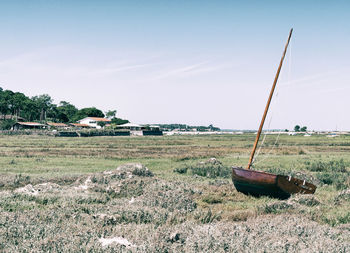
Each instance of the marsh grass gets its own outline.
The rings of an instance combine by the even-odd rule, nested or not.
[[[256,198],[237,192],[230,181],[231,166],[246,166],[255,135],[251,134],[244,135],[147,137],[124,137],[58,138],[34,135],[12,136],[0,135],[0,235],[0,252],[29,252],[34,250],[40,252],[126,252],[223,252],[265,251],[270,252],[299,252],[306,248],[316,252],[346,252],[350,250],[350,232],[341,226],[349,224],[349,193],[350,135],[332,139],[321,136],[304,137],[300,136],[281,136],[278,149],[270,150],[274,142],[273,136],[267,136],[267,146],[261,150],[255,169],[308,179],[319,186],[314,196],[294,196],[286,202],[266,197]],[[116,244],[103,249],[98,239],[116,236],[124,237],[137,246],[130,248]],[[117,174],[116,168],[124,163],[141,163],[151,170],[136,168]],[[29,185],[41,191],[36,195],[14,192]],[[55,189],[39,185],[44,183],[58,184]],[[221,163],[208,163],[211,157],[216,157]],[[102,173],[111,170],[112,174]],[[88,188],[84,190],[85,181]]]
[[[225,178],[229,178],[231,175],[231,168],[220,165],[212,164],[199,164],[190,166],[189,165],[189,169],[193,175],[197,175],[200,176],[214,179],[220,177]]]

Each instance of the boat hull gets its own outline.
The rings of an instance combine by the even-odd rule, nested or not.
[[[238,191],[248,195],[259,196],[268,196],[281,199],[285,199],[289,198],[292,194],[296,193],[307,194],[312,194],[316,191],[316,186],[312,184],[299,179],[287,176],[281,175],[277,175],[269,173],[251,170],[243,169],[244,168],[232,167],[232,179],[233,183]]]

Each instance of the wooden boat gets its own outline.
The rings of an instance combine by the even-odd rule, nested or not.
[[[238,167],[232,167],[232,181],[237,190],[245,194],[256,196],[264,196],[262,195],[283,199],[289,198],[293,193],[312,194],[316,191],[316,186],[306,181],[289,176],[279,175],[252,170],[251,169],[255,152],[259,141],[262,130],[270,104],[277,82],[291,37],[293,29],[291,29],[284,50],[272,87],[265,109],[251,154],[248,165],[246,169]]]

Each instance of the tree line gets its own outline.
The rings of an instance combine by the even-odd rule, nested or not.
[[[300,125],[296,125],[294,128],[294,131],[297,132],[306,132],[307,131],[307,127],[305,126],[301,127]]]
[[[101,110],[94,107],[90,107],[79,109],[72,104],[66,101],[62,101],[58,104],[54,104],[52,98],[47,94],[38,95],[38,96],[29,97],[20,92],[14,92],[10,90],[4,90],[0,86],[0,117],[2,117],[2,128],[5,129],[20,117],[21,117],[28,121],[46,122],[46,121],[66,123],[75,122],[86,117],[107,117],[111,119],[112,123],[121,124],[129,122],[128,120],[124,120],[116,117],[117,110],[110,110],[105,113]],[[12,115],[10,120],[7,115]]]
[[[208,126],[192,126],[184,124],[159,124],[160,128],[171,130],[173,130],[178,129],[187,131],[190,130],[195,129],[198,131],[220,131],[220,128],[216,127],[211,124]]]

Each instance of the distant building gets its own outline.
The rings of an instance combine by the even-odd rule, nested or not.
[[[69,124],[74,127],[81,128],[92,128],[87,124],[73,123]]]
[[[126,124],[118,125],[117,124],[117,128],[126,129],[136,131],[140,131],[144,128],[141,125],[133,123],[124,123]]]
[[[12,130],[16,130],[31,129],[41,129],[47,127],[43,124],[42,124],[35,122],[19,122],[15,123],[12,127]]]
[[[49,123],[45,123],[50,127],[48,128],[53,128],[66,129],[70,127],[68,125],[64,123],[60,123],[48,122]]]
[[[117,128],[122,129],[130,130],[130,134],[133,135],[141,136],[144,135],[144,136],[149,135],[163,135],[163,133],[164,132],[160,131],[160,127],[155,125],[142,125],[131,123],[125,123],[127,124],[118,125]]]
[[[129,130],[131,135],[133,135],[142,136],[143,134],[142,129],[144,128],[141,125],[132,123],[125,123],[127,124],[117,125],[118,130],[119,129]]]
[[[78,121],[81,124],[85,124],[91,127],[99,129],[102,127],[97,123],[102,122],[106,124],[112,123],[111,122],[111,120],[109,119],[97,117],[87,117]]]

